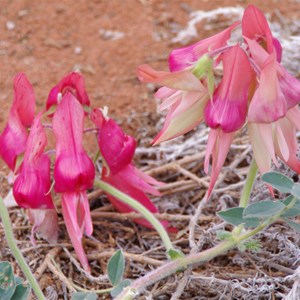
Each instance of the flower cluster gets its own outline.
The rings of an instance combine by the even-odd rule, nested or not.
[[[93,188],[95,176],[95,169],[94,164],[84,149],[83,145],[84,119],[90,117],[97,127],[97,133],[99,148],[103,158],[102,179],[137,200],[153,213],[158,211],[146,194],[160,195],[154,187],[162,184],[138,170],[132,163],[136,143],[132,137],[125,135],[120,127],[111,119],[103,115],[101,109],[94,109],[89,115],[84,109],[90,105],[90,101],[86,91],[83,77],[78,73],[72,72],[61,80],[49,93],[45,110],[35,115],[35,98],[32,86],[23,73],[17,75],[14,80],[14,99],[6,127],[0,136],[0,155],[10,169],[14,176],[13,191],[14,198],[19,206],[28,209],[28,216],[33,225],[31,238],[34,244],[34,233],[37,232],[50,242],[55,243],[58,237],[58,221],[54,197],[60,193],[62,212],[67,230],[79,260],[86,271],[90,270],[87,258],[83,248],[82,241],[83,234],[90,236],[93,231],[93,227],[87,194],[87,190]],[[133,210],[114,197],[107,197],[120,212],[128,212]],[[52,129],[55,139],[55,150],[50,147],[47,142],[46,128]],[[42,125],[43,116],[51,119],[52,125]],[[151,225],[145,220],[139,218],[136,222],[151,228]],[[54,168],[51,168],[51,156],[55,151]],[[169,227],[169,222],[161,222],[165,227]]]
[[[208,197],[211,193],[220,171],[224,163],[232,141],[236,133],[247,124],[255,159],[262,173],[269,171],[271,166],[271,160],[278,166],[278,157],[291,167],[296,172],[300,173],[300,163],[296,157],[297,145],[295,131],[300,129],[300,114],[298,106],[300,99],[300,82],[290,74],[286,70],[281,64],[282,49],[279,41],[273,37],[266,19],[262,12],[255,6],[251,5],[246,8],[241,22],[235,23],[222,32],[188,47],[173,50],[169,57],[169,66],[170,72],[156,71],[147,65],[140,65],[137,71],[138,78],[143,82],[159,83],[162,87],[156,92],[155,96],[163,101],[159,109],[168,111],[163,128],[153,142],[155,144],[174,138],[191,130],[203,121],[210,127],[204,167],[207,174],[211,158],[211,179],[208,191]],[[230,41],[232,31],[238,26],[242,28],[242,40],[235,43]],[[217,75],[216,68],[224,70],[220,79]]]

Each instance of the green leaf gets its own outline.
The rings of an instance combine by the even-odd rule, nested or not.
[[[285,219],[285,220],[289,226],[295,230],[300,233],[300,224],[297,223],[287,219]]]
[[[240,207],[235,207],[237,208],[231,208],[217,213],[220,218],[232,225],[237,226],[243,223],[244,222],[243,218],[243,214],[244,208]]]
[[[9,300],[24,300],[28,299],[31,289],[29,285],[19,284],[15,286],[17,287],[16,288],[12,298]]]
[[[272,216],[278,213],[283,210],[285,206],[282,202],[278,201],[276,202],[269,200],[263,200],[265,201],[261,201],[251,204],[246,208],[245,209],[243,214],[245,219],[246,218],[255,217],[260,219],[264,219]]]
[[[179,250],[175,249],[171,249],[167,251],[167,255],[171,260],[175,260],[181,258],[183,258],[185,255]]]
[[[296,198],[300,199],[300,184],[294,184],[293,188],[292,188],[291,192]]]
[[[283,214],[280,216],[285,217],[294,217],[300,215],[300,201],[298,198],[297,200],[293,207],[288,210]],[[290,204],[290,203],[294,198],[294,196],[292,194],[285,199],[281,202],[286,206]]]
[[[280,173],[276,172],[269,172],[262,175],[262,180],[267,183],[269,184],[276,189],[283,193],[291,193],[294,184],[293,180],[286,176]]]
[[[15,282],[15,278],[14,276],[12,267],[9,262],[0,262],[0,299],[11,299],[15,291],[16,286]]]
[[[110,293],[113,298],[117,297],[123,290],[123,289],[131,284],[131,280],[127,279],[126,279],[122,281],[118,284],[118,285],[114,287],[112,291]]]
[[[118,249],[110,259],[108,263],[108,275],[109,279],[113,286],[115,286],[119,284],[123,277],[124,270],[125,266],[125,262],[124,257],[122,250]]]
[[[246,228],[250,227],[254,227],[258,225],[259,223],[259,219],[255,217],[248,217],[246,218],[243,216],[244,208],[240,207],[235,207],[237,208],[231,208],[224,211],[221,211],[217,213],[221,219],[222,218],[225,221],[232,225],[237,226],[244,223]]]
[[[76,292],[72,294],[72,300],[97,300],[98,298],[97,294],[88,292]]]
[[[222,230],[218,230],[216,233],[217,239],[221,240],[222,241],[228,240],[232,238],[232,233],[228,231]]]

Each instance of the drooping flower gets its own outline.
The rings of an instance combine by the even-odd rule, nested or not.
[[[183,134],[191,130],[203,121],[203,111],[206,104],[209,99],[209,94],[207,89],[195,75],[188,70],[186,70],[175,72],[162,72],[153,70],[152,68],[146,65],[140,65],[137,71],[137,75],[142,82],[150,82],[159,83],[166,86],[159,89],[155,95],[156,98],[163,100],[163,102],[160,107],[160,110],[169,109],[163,128],[153,142],[154,145],[166,140],[168,140]]]
[[[86,189],[91,188],[93,184],[95,173],[94,165],[84,150],[82,145],[84,112],[82,106],[69,91],[63,97],[61,102],[58,106],[53,118],[53,129],[56,139],[56,157],[54,169],[55,191],[62,194],[62,210],[68,233],[80,261],[84,268],[89,272],[89,266],[82,244],[83,231],[88,235],[92,234],[93,228],[90,213],[89,205],[86,193]]]
[[[161,186],[162,184],[139,170],[133,165],[132,160],[135,151],[136,143],[132,137],[125,134],[115,121],[103,115],[102,111],[99,109],[94,109],[91,115],[91,119],[99,128],[98,143],[104,162],[102,169],[102,180],[108,183],[138,201],[153,213],[157,213],[158,211],[156,207],[146,195],[146,193],[158,196],[160,194],[153,186]],[[107,194],[109,200],[118,211],[125,213],[134,211],[131,207],[112,196]],[[141,219],[135,219],[134,221],[147,227],[152,228],[148,221]],[[163,225],[173,231],[174,228],[170,228],[168,222],[162,221]]]
[[[83,105],[89,106],[90,105],[90,101],[87,92],[86,92],[84,79],[80,73],[76,72],[71,72],[71,73],[64,77],[57,85],[52,88],[48,96],[46,107],[48,111],[53,105],[57,105],[59,97],[62,97],[68,92],[72,93],[75,98]]]
[[[242,21],[242,32],[244,37],[254,40],[260,44],[269,54],[273,53],[275,48],[276,58],[280,63],[282,54],[282,48],[280,43],[277,39],[273,37],[269,26],[267,21],[264,15],[258,8],[253,5],[250,5],[245,9]]]
[[[277,61],[274,53],[269,54],[257,44],[257,42],[251,40],[247,40],[251,54],[260,69],[260,74],[256,74],[259,80],[258,86],[250,103],[248,115],[248,124],[250,139],[253,148],[254,156],[261,173],[270,171],[272,160],[278,167],[277,156],[283,161],[292,169],[296,172],[300,174],[300,163],[297,157],[297,151],[296,128],[300,130],[299,122],[300,116],[299,109],[297,105],[300,101],[300,82],[285,70]]]
[[[35,106],[35,98],[32,86],[26,77],[24,73],[19,73],[14,79],[14,99],[9,115],[8,121],[6,126],[4,130],[0,136],[0,155],[12,171],[15,171],[17,157],[25,151],[28,134],[26,128],[30,126],[34,118]]]
[[[294,77],[274,58],[275,54],[268,54],[257,42],[247,39],[247,42],[251,56],[259,68],[261,73],[257,75],[259,83],[249,107],[249,122],[255,122],[266,123],[277,120],[285,115],[288,110],[296,105],[300,102],[300,81]],[[263,110],[259,110],[260,106]]]
[[[246,118],[248,97],[250,85],[254,75],[247,56],[245,52],[241,49],[239,45],[236,45],[222,55],[223,69],[223,75],[222,79],[214,93],[212,101],[208,102],[205,108],[205,120],[208,126],[214,129],[220,127],[222,131],[228,133],[236,131],[244,125]]]
[[[212,101],[208,102],[205,109],[205,120],[207,124],[211,129],[209,134],[205,160],[205,172],[208,173],[209,159],[212,154],[212,163],[211,178],[208,193],[210,195],[225,160],[235,133],[244,125],[246,121],[248,97],[252,80],[255,78],[246,54],[237,44],[222,55],[223,69],[223,77],[214,93]]]
[[[33,235],[35,231],[40,232],[44,238],[51,242],[55,242],[57,239],[57,231],[58,225],[57,220],[57,216],[50,192],[51,185],[50,176],[50,159],[44,152],[47,142],[46,134],[40,121],[41,117],[41,113],[34,119],[27,142],[23,161],[21,165],[13,186],[13,191],[14,197],[19,206],[25,208],[29,209],[29,214],[31,222],[34,224],[32,231],[32,240],[34,241]],[[49,223],[49,217],[50,217],[53,222]]]

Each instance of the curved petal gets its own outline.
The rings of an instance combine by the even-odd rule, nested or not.
[[[271,156],[269,152],[268,148],[264,142],[264,137],[261,132],[259,128],[259,125],[254,123],[249,123],[248,125],[250,141],[252,146],[254,157],[259,169],[261,173],[262,174],[271,170]]]
[[[265,62],[260,76],[260,80],[259,85],[250,103],[248,117],[249,122],[262,123],[270,123],[275,121],[281,118],[286,114],[287,110],[286,98],[281,89],[279,83],[277,72],[277,64],[275,55],[271,54]]]
[[[30,220],[30,221],[33,225],[32,229],[31,238],[32,243],[35,245],[35,240],[34,236],[35,232],[37,232],[45,239],[51,244],[55,244],[57,242],[58,234],[58,219],[57,214],[55,209],[29,209],[28,212],[28,216]]]
[[[200,91],[205,91],[206,89],[201,83],[189,70],[185,70],[177,72],[172,72],[156,71],[147,65],[140,65],[137,70],[137,75],[140,81],[143,82],[159,83],[161,85],[177,90]]]
[[[215,129],[220,126],[223,131],[228,133],[233,132],[241,128],[244,124],[246,119],[248,95],[251,82],[253,78],[253,73],[247,56],[243,50],[237,45],[223,54],[223,77],[219,85],[214,94],[212,101],[208,102],[205,109],[205,119],[208,126]]]
[[[207,166],[209,159],[209,157],[212,153],[212,165],[210,182],[209,187],[207,193],[207,198],[209,198],[214,187],[220,172],[223,166],[231,144],[235,133],[227,133],[223,132],[220,128],[216,129],[211,129],[209,135],[208,142],[210,145],[207,150],[205,158],[206,170],[207,172],[208,166]]]
[[[58,103],[58,94],[60,93],[64,96],[67,92],[72,93],[75,98],[83,105],[87,105],[88,106],[90,105],[90,101],[85,88],[85,84],[84,79],[80,73],[76,72],[71,72],[71,73],[64,77],[56,86],[52,88],[48,96],[46,107],[47,111],[52,105],[57,105]]]
[[[23,126],[28,127],[32,124],[34,118],[35,108],[35,97],[32,85],[30,83],[24,73],[18,73],[14,79],[14,101],[12,106],[12,110],[18,115],[19,119]]]
[[[175,72],[183,70],[189,67],[199,59],[205,54],[211,51],[218,49],[227,45],[227,42],[230,38],[231,33],[234,28],[239,25],[240,22],[236,22],[223,31],[211,37],[207,38],[187,47],[176,49],[172,51],[169,57],[169,67],[171,72]]]
[[[23,153],[26,148],[26,144],[28,135],[25,127],[23,126],[15,112],[11,112],[9,118],[8,122],[4,130],[0,136],[0,153],[1,157],[12,171],[15,171],[17,157]]]
[[[82,145],[83,127],[83,123],[84,113],[81,105],[71,93],[67,93],[63,98],[61,102],[58,106],[52,120],[53,126],[53,131],[56,138],[56,157],[54,169],[55,187],[55,192],[70,192],[78,190],[84,190],[93,186],[93,182],[95,175],[95,171],[94,164],[85,152]]]
[[[273,49],[273,38],[267,21],[264,15],[258,8],[253,5],[250,5],[245,9],[242,21],[242,29],[243,35],[251,39],[254,39],[262,43],[266,43],[267,52],[272,53]]]
[[[83,232],[83,228],[79,226],[77,212],[78,214],[78,208],[79,195],[76,193],[63,193],[62,196],[62,211],[67,230],[73,246],[80,262],[85,270],[90,273],[90,269],[89,265],[82,243]]]
[[[203,121],[203,114],[205,106],[209,100],[209,96],[210,95],[206,94],[192,105],[184,111],[174,116],[174,114],[179,104],[171,108],[168,113],[163,127],[160,132],[152,142],[153,146],[159,143],[176,137],[188,132],[194,128]]]

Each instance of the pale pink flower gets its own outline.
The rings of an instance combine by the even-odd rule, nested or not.
[[[204,108],[209,99],[209,94],[206,87],[190,71],[186,70],[175,72],[168,72],[156,71],[146,65],[140,65],[137,71],[139,79],[143,82],[151,82],[158,83],[166,86],[159,89],[155,95],[155,97],[163,101],[160,107],[160,110],[169,109],[163,128],[155,139],[154,138],[153,144],[157,144],[163,141],[168,140],[183,134],[191,130],[203,121],[203,114]]]

